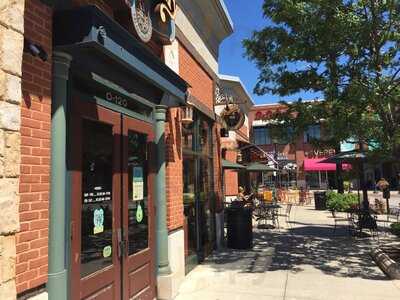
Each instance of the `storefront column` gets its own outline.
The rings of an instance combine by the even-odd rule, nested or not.
[[[66,116],[67,94],[67,85],[69,74],[69,68],[72,57],[65,53],[59,52],[53,52],[52,103],[51,136],[51,179],[49,240],[49,265],[47,289],[48,289],[49,299],[67,300],[68,291],[68,278],[66,262],[68,253],[67,248],[67,240],[66,231],[69,223],[67,219],[66,182]]]
[[[172,274],[171,273],[168,256],[168,238],[167,219],[166,196],[166,187],[165,180],[166,176],[165,167],[165,126],[167,106],[158,105],[155,110],[155,118],[156,122],[155,127],[155,138],[157,158],[157,167],[155,177],[155,194],[156,216],[156,242],[157,264],[157,274],[160,276]]]

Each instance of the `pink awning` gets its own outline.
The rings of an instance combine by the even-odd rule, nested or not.
[[[304,170],[307,171],[336,171],[336,164],[326,163],[318,163],[321,161],[325,159],[326,158],[321,158],[317,159],[305,159],[304,162]],[[342,164],[343,170],[347,170],[351,169],[351,165],[347,164]]]

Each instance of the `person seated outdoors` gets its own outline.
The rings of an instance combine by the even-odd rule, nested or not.
[[[243,204],[243,206],[252,206],[253,204],[253,194],[245,195],[245,191],[243,187],[239,186],[238,190],[237,201],[241,201]]]

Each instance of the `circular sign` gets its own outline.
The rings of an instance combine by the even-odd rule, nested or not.
[[[243,125],[245,121],[245,116],[238,106],[236,105],[230,105],[225,108],[221,114],[221,117],[225,124],[225,127],[230,130],[236,130],[240,129]]]
[[[110,257],[112,253],[112,248],[111,246],[107,246],[103,248],[103,257],[106,258]]]
[[[133,0],[131,8],[131,13],[134,27],[139,37],[142,41],[146,43],[150,41],[152,37],[153,28],[152,26],[151,13],[149,1],[143,0]]]

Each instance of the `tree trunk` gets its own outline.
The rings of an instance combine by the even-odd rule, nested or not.
[[[342,163],[337,163],[336,166],[336,177],[338,193],[343,194],[344,192],[343,174],[343,172]],[[336,154],[339,153],[340,153],[340,144],[335,150]]]
[[[363,196],[363,200],[362,205],[363,203],[363,209],[367,211],[369,208],[368,192],[364,176],[364,163],[362,160],[359,164],[359,173],[360,185],[362,192]]]

